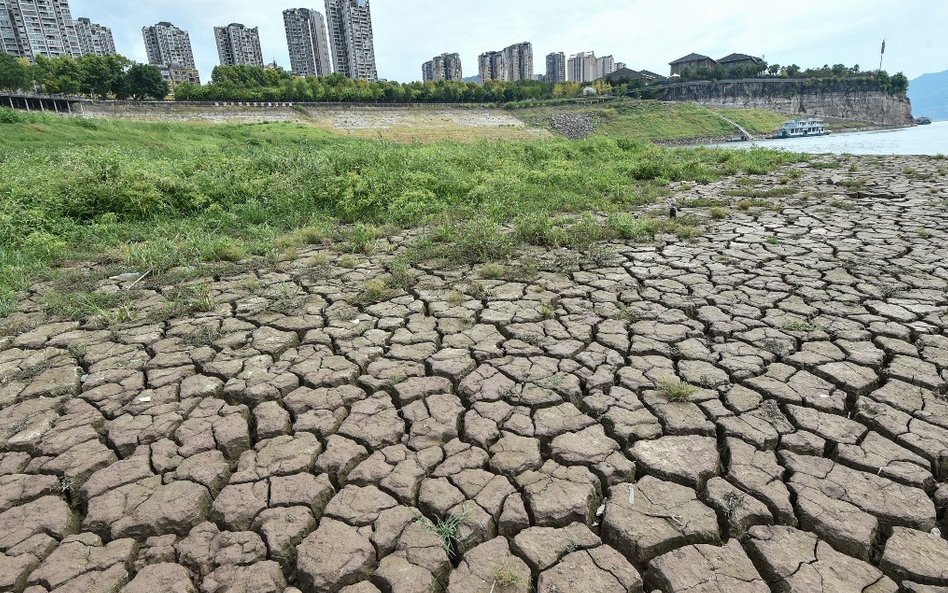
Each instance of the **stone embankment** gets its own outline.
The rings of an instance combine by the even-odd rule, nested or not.
[[[713,107],[730,107],[766,109],[796,116],[809,116],[830,117],[857,121],[879,126],[897,127],[914,125],[911,104],[907,97],[850,87],[846,81],[818,86],[802,81],[776,80],[739,80],[735,81],[697,82],[674,84],[655,88],[656,96],[659,100],[694,102]]]
[[[563,112],[550,115],[548,119],[548,123],[551,129],[557,133],[569,139],[584,139],[591,135],[594,131],[596,114],[589,113]]]
[[[381,277],[410,234],[381,241],[377,255],[341,258],[331,245],[304,250],[291,262],[198,278],[209,311],[165,320],[159,314],[182,282],[158,277],[136,285],[103,279],[97,290],[134,295],[127,322],[110,327],[47,317],[42,284],[23,295],[19,310],[0,326],[0,591],[18,592],[226,593],[631,593],[849,593],[942,593],[948,585],[948,200],[944,161],[908,158],[846,159],[832,170],[802,165],[776,175],[675,190],[683,212],[703,219],[704,235],[688,241],[662,236],[656,244],[607,243],[588,251],[534,250],[492,273],[422,264],[411,269],[412,280],[379,302],[365,300],[365,282]],[[704,211],[709,199],[732,207],[727,218]]]

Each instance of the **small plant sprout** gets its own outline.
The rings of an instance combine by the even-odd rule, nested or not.
[[[683,382],[677,379],[667,378],[659,380],[658,387],[659,391],[670,401],[675,402],[683,402],[688,401],[699,392],[698,388],[692,385]]]
[[[502,265],[495,263],[488,263],[481,267],[480,274],[482,278],[490,280],[496,280],[502,278],[506,272],[504,267]]]
[[[366,281],[360,296],[360,301],[367,303],[378,303],[388,298],[391,292],[389,287],[385,281],[377,279]]]
[[[494,567],[493,574],[494,580],[492,586],[492,591],[504,591],[511,588],[519,588],[527,583],[524,575],[516,570],[509,562],[504,562]]]
[[[442,547],[449,557],[455,557],[454,546],[459,528],[466,518],[468,513],[467,508],[462,505],[461,513],[456,515],[452,514],[442,519],[435,523],[426,517],[419,515],[416,519],[417,522],[437,535],[441,542]]]
[[[539,309],[539,313],[543,316],[543,318],[548,320],[555,318],[555,309],[551,302],[545,302],[540,305]]]

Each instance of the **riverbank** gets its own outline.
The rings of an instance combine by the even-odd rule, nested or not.
[[[608,138],[410,145],[341,138],[293,123],[246,126],[92,122],[83,135],[69,131],[88,122],[36,119],[2,128],[0,171],[0,270],[23,272],[0,322],[0,451],[4,490],[0,510],[8,589],[96,586],[109,591],[204,590],[398,591],[405,585],[450,593],[693,590],[695,566],[703,583],[736,583],[735,590],[797,589],[824,582],[835,591],[909,591],[944,578],[948,433],[948,160],[922,157],[796,157],[769,151],[673,150]],[[669,200],[681,209],[669,220]]]
[[[342,135],[402,142],[435,142],[441,140],[467,141],[485,139],[523,140],[554,135],[574,139],[596,136],[606,136],[641,142],[672,143],[678,141],[694,143],[701,138],[728,138],[738,131],[728,120],[735,122],[757,135],[773,132],[787,117],[764,110],[730,108],[712,109],[688,103],[666,103],[616,98],[604,101],[521,108],[506,108],[471,105],[448,106],[435,104],[406,106],[398,105],[250,105],[204,105],[173,103],[120,104],[103,102],[83,106],[83,116],[92,118],[143,121],[213,123],[299,123]]]
[[[301,123],[228,124],[148,122],[61,117],[5,111],[2,118],[0,181],[0,288],[7,311],[17,302],[16,293],[64,261],[100,261],[156,271],[214,261],[241,261],[254,256],[275,260],[300,247],[341,236],[355,253],[376,243],[390,228],[426,226],[429,250],[460,261],[509,252],[515,242],[586,243],[612,236],[650,236],[659,231],[693,233],[688,220],[669,223],[630,215],[630,207],[661,202],[675,181],[704,183],[739,173],[762,174],[800,157],[773,152],[725,153],[707,150],[669,150],[625,139],[599,137],[577,142],[554,138],[514,141],[404,143],[344,137]],[[556,222],[560,214],[600,212],[607,221]],[[501,231],[504,225],[518,229],[515,236]]]

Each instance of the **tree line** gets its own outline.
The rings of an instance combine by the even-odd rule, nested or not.
[[[306,102],[463,103],[502,103],[575,97],[580,96],[585,85],[578,83],[555,84],[536,81],[503,82],[489,81],[482,85],[471,82],[452,81],[399,83],[390,81],[372,82],[350,79],[337,73],[324,77],[295,77],[284,70],[245,65],[232,66],[218,66],[213,70],[211,83],[201,86],[183,83],[176,88],[175,100],[198,101],[285,101]]]
[[[169,86],[156,66],[135,63],[121,55],[108,55],[104,56],[86,55],[76,59],[69,57],[50,58],[38,57],[34,64],[0,52],[0,90],[11,91],[30,91],[49,94],[82,95],[102,99],[110,98],[144,100],[149,99],[164,100],[169,92]]]
[[[372,82],[353,80],[339,74],[322,77],[296,77],[282,69],[241,65],[215,67],[211,83],[204,86],[182,83],[175,88],[175,99],[187,101],[266,101],[424,103],[473,103],[522,104],[583,96],[585,87],[591,86],[601,95],[623,95],[631,93],[646,99],[653,95],[642,80],[622,81],[613,84],[603,79],[590,84],[578,82],[554,83],[535,81],[504,82],[489,81],[482,85],[471,82],[450,81],[422,83]],[[156,66],[135,63],[119,55],[48,58],[39,57],[34,64],[0,53],[0,90],[82,95],[102,99],[165,100],[169,93],[169,86]],[[860,88],[881,90],[893,94],[906,95],[910,81],[901,73],[890,76],[884,71],[862,72],[858,66],[848,67],[842,64],[804,69],[796,65],[784,66],[762,62],[728,69],[720,66],[683,71],[680,80],[718,80],[763,77],[806,80],[810,84],[847,80],[859,83]]]
[[[720,65],[695,69],[686,69],[680,73],[681,80],[693,81],[740,79],[765,77],[814,81],[839,81],[843,80],[860,81],[887,93],[899,95],[907,95],[910,80],[901,72],[891,76],[885,71],[862,71],[859,65],[850,67],[843,64],[827,65],[817,68],[804,69],[795,64],[783,66],[762,61],[755,64],[749,64],[728,68]]]

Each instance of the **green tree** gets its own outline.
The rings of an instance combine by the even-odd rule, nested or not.
[[[13,91],[23,89],[29,87],[30,77],[30,69],[29,64],[5,53],[0,53],[0,89]]]
[[[126,76],[125,70],[130,65],[130,61],[123,57],[116,55],[96,56],[91,54],[82,56],[78,61],[80,80],[80,89],[82,93],[94,97],[105,98],[111,95],[118,95],[122,94]]]
[[[155,65],[135,64],[127,71],[127,86],[126,88],[128,95],[137,100],[153,99],[158,100],[162,100],[167,97],[169,90],[168,82],[163,78],[160,71]]]
[[[903,73],[899,72],[891,77],[890,82],[890,92],[899,95],[907,95],[909,88],[909,80]]]
[[[37,57],[35,67],[37,82],[45,92],[53,94],[78,94],[81,90],[81,76],[78,62],[70,57],[51,58]]]

